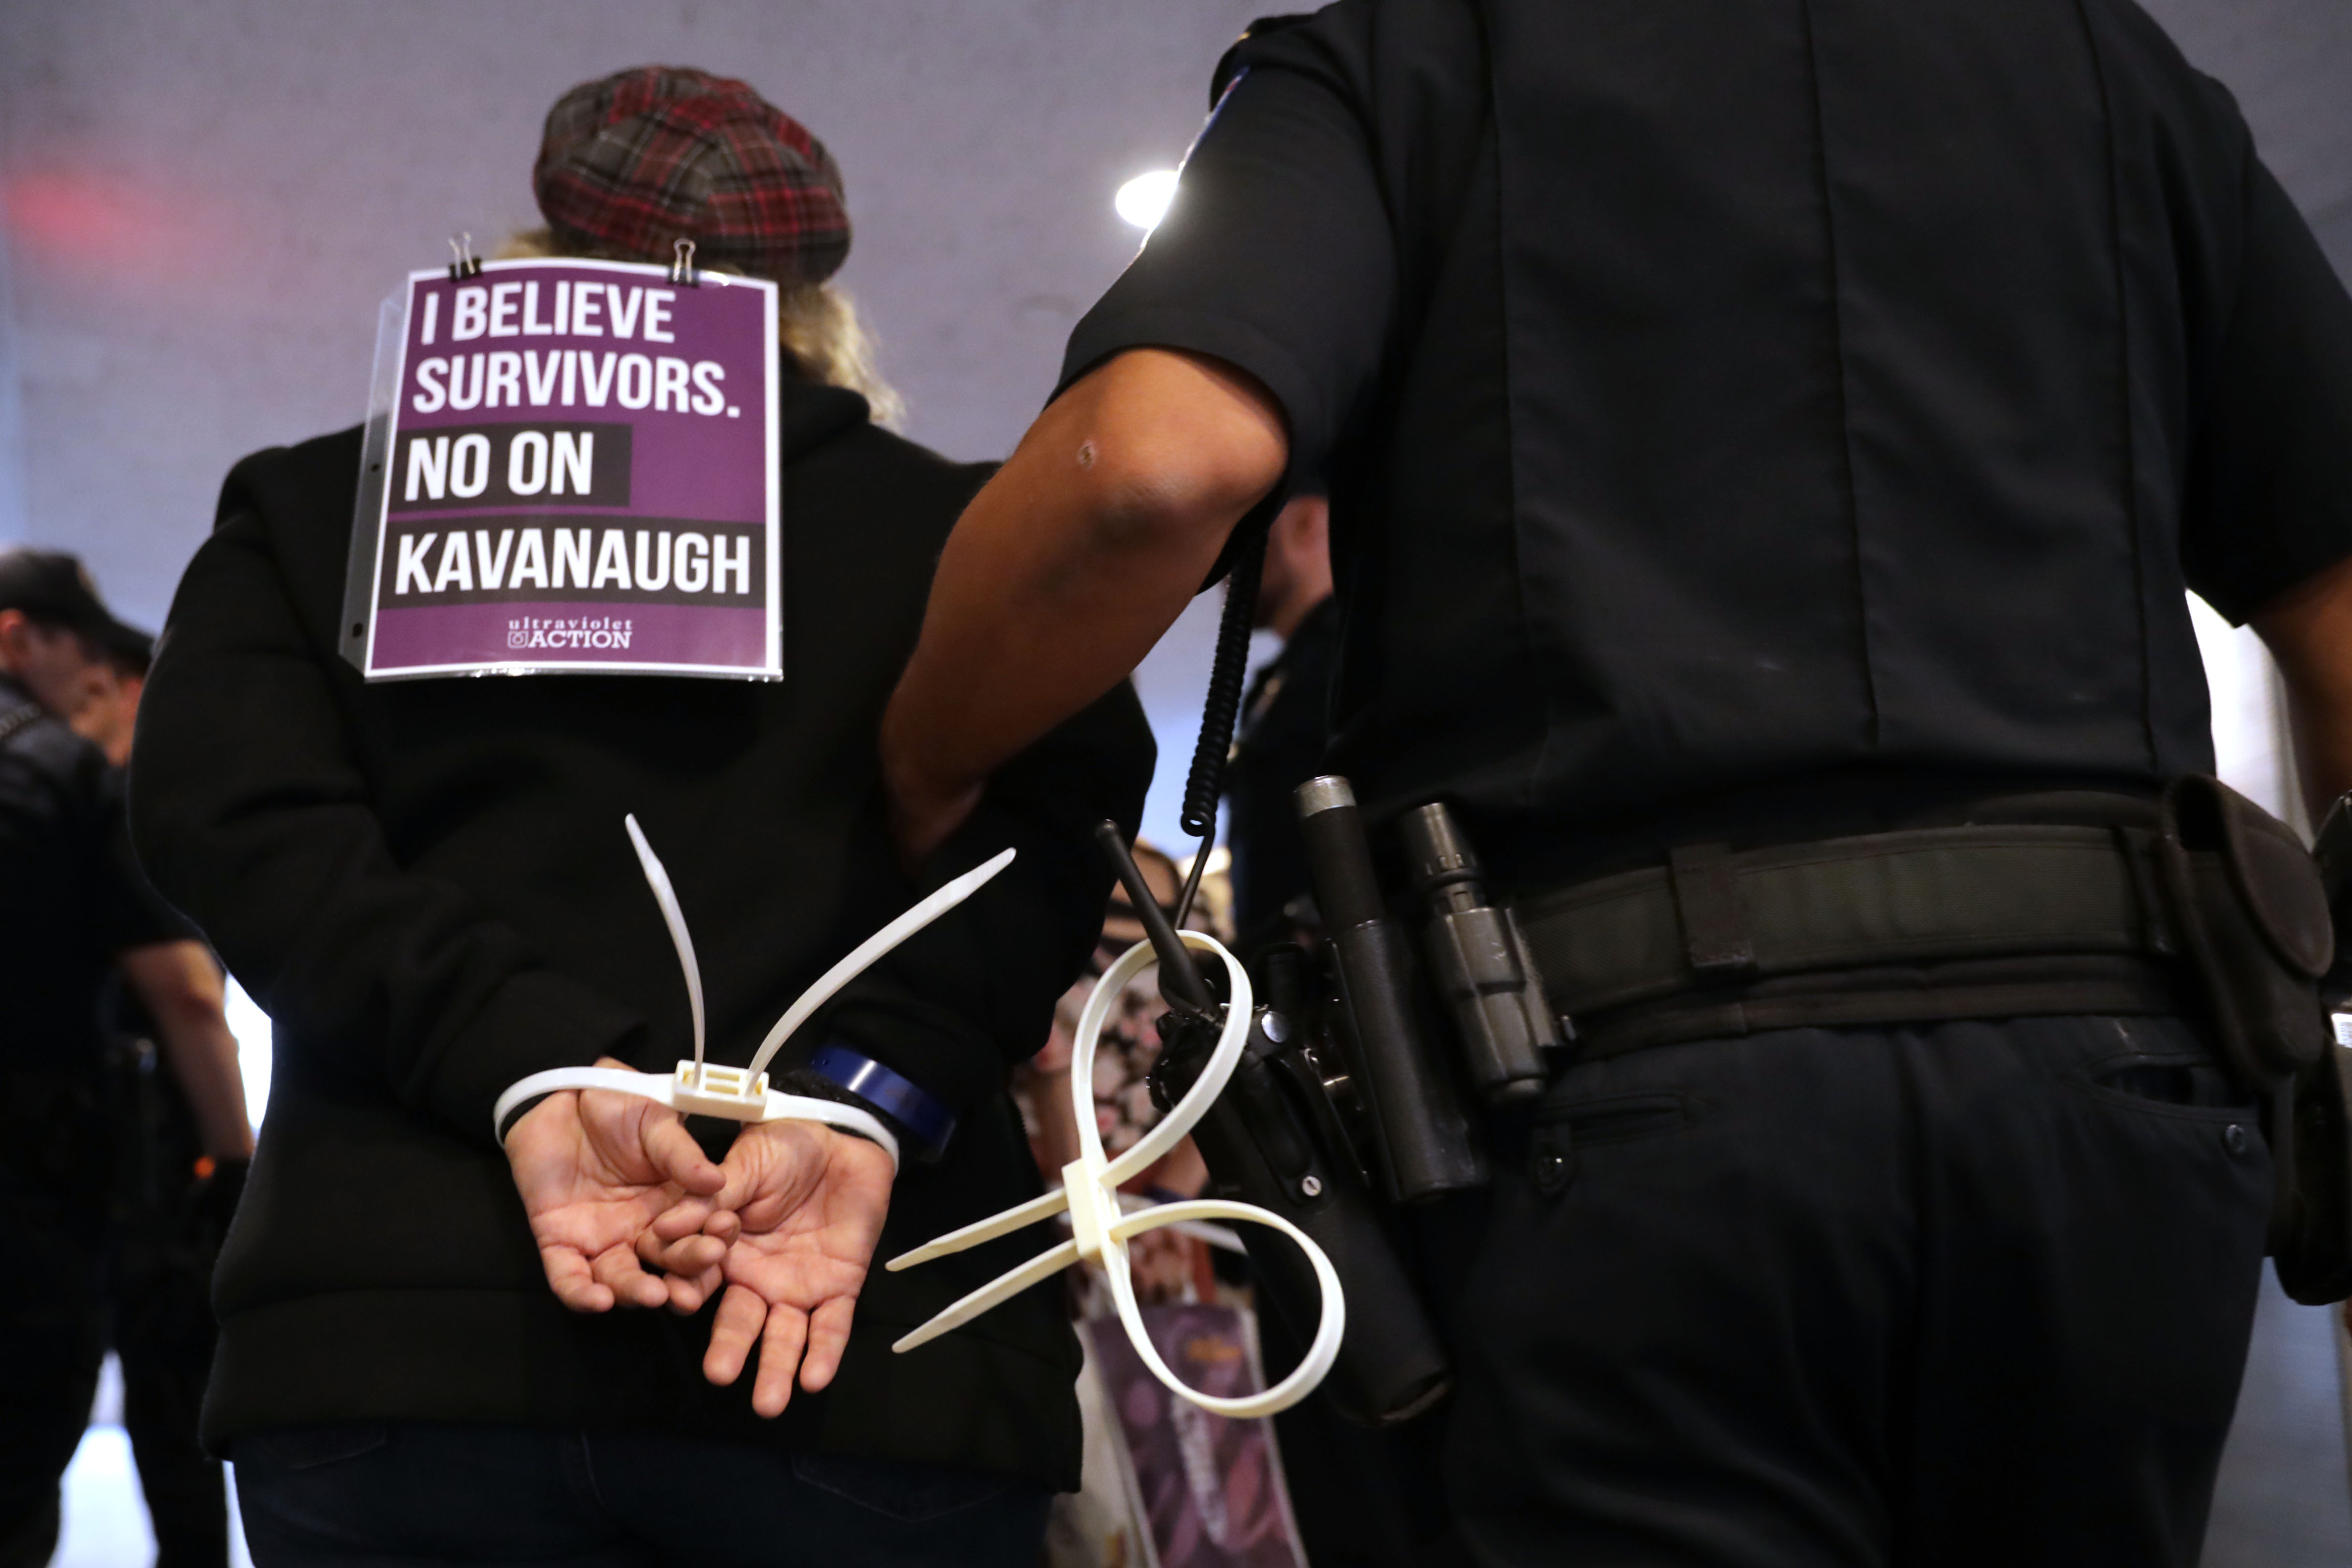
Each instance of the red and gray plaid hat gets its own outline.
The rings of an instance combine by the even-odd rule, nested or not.
[[[688,68],[638,67],[574,88],[558,99],[547,118],[533,183],[541,211],[560,235],[649,261],[668,261],[677,238],[693,240],[698,265],[724,265],[789,285],[821,281],[837,269],[848,253],[850,234],[839,170],[822,142],[743,83]]]

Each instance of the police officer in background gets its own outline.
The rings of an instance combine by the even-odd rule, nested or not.
[[[1317,923],[1304,838],[1291,794],[1321,771],[1330,738],[1328,711],[1340,630],[1329,557],[1329,507],[1319,488],[1302,487],[1270,521],[1252,626],[1281,637],[1280,650],[1257,671],[1245,693],[1225,777],[1236,952],[1250,963],[1275,943],[1314,940]],[[1323,1400],[1308,1400],[1274,1416],[1286,1490],[1302,1545],[1316,1568],[1341,1568],[1403,1562],[1432,1512],[1423,1481],[1431,1454],[1424,1432],[1368,1433],[1337,1416]],[[1304,1358],[1307,1340],[1277,1311],[1260,1313],[1258,1326],[1270,1378],[1279,1378]]]
[[[108,1107],[113,1142],[105,1285],[109,1344],[120,1360],[122,1417],[157,1544],[157,1568],[202,1568],[228,1562],[226,1493],[221,1463],[203,1450],[198,1419],[218,1335],[209,1297],[213,1271],[249,1167],[246,1159],[215,1157],[190,1098],[167,1061],[164,1029],[120,966],[103,992],[100,1013],[109,1078]],[[119,769],[129,765],[139,705],[154,650],[148,635],[124,627],[101,641],[102,668],[70,723]],[[201,943],[191,939],[166,950],[194,999],[201,993],[206,1026],[226,1030],[218,964]]]
[[[2206,697],[2183,590],[2261,631],[2285,670],[2311,800],[2352,786],[2352,306],[2233,107],[2129,0],[1767,0],[1730,7],[1685,0],[1346,0],[1244,38],[1165,224],[1073,336],[1060,392],[952,536],[883,737],[899,834],[916,852],[948,830],[999,758],[1123,674],[1213,573],[1237,522],[1299,471],[1329,482],[1345,630],[1332,758],[1374,820],[1443,799],[1521,909],[1552,1005],[1577,1019],[1574,1052],[1529,1121],[1489,1120],[1493,1186],[1444,1220],[1465,1246],[1433,1282],[1463,1381],[1446,1418],[1444,1479],[1460,1545],[1478,1563],[2186,1564],[2195,1561],[2252,1315],[2273,1173],[2244,1084],[2220,1073],[2172,969],[2129,931],[2013,938],[2053,880],[2041,851],[2007,862],[1972,902],[1931,871],[1917,896],[1940,937],[1899,952],[1855,890],[1887,864],[1837,841],[1940,831],[1968,865],[2011,824],[2143,828],[2167,782],[2211,768]],[[1596,975],[1579,896],[1611,874],[1666,948]],[[1830,896],[1748,908],[1770,850],[1839,864]],[[1819,938],[1825,964],[1759,966]]]
[[[1253,624],[1281,638],[1279,652],[1258,671],[1246,693],[1227,776],[1237,950],[1245,955],[1272,942],[1287,940],[1307,910],[1297,903],[1308,891],[1305,849],[1290,792],[1321,770],[1329,738],[1328,706],[1339,632],[1328,549],[1328,502],[1321,494],[1302,494],[1290,500],[1271,522]]]
[[[59,1527],[58,1485],[86,1424],[106,1343],[105,1275],[118,1236],[110,1203],[126,1149],[110,1115],[100,998],[115,975],[151,1020],[160,1056],[193,1112],[196,1137],[188,1155],[212,1167],[201,1185],[227,1193],[251,1148],[234,1040],[221,1016],[221,978],[184,922],[152,893],[130,856],[119,768],[68,719],[115,733],[113,658],[146,640],[107,612],[79,562],[66,554],[21,549],[0,553],[0,1228],[8,1237],[15,1283],[0,1312],[0,1406],[9,1413],[0,1441],[0,1564],[39,1563],[47,1560]],[[193,1452],[201,1366],[187,1379],[139,1378],[127,1393],[166,1565],[226,1562],[226,1515],[219,1468]],[[193,1336],[208,1343],[210,1322],[200,1293],[183,1301]]]

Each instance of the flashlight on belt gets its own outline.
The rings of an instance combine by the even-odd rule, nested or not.
[[[1481,864],[1443,802],[1431,802],[1406,814],[1398,825],[1411,883],[1430,909],[1423,940],[1433,988],[1448,1006],[1470,1079],[1483,1102],[1496,1109],[1540,1097],[1549,1073],[1543,1052],[1560,1044],[1558,1027],[1548,1009],[1531,956],[1511,910],[1488,904],[1481,884]]]
[[[1428,1048],[1411,992],[1413,961],[1409,942],[1386,912],[1359,809],[1347,779],[1328,775],[1312,779],[1294,790],[1313,891],[1325,925],[1360,1089],[1365,1100],[1385,1189],[1396,1201],[1421,1202],[1485,1185],[1487,1166],[1443,1064]]]

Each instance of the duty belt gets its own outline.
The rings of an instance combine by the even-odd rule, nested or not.
[[[1865,835],[1733,853],[1722,844],[1679,847],[1665,868],[1633,871],[1525,900],[1517,912],[1552,1009],[1574,1021],[1585,1056],[1761,1028],[2042,1012],[2169,1011],[2178,1003],[2167,969],[2148,961],[2174,952],[2145,853],[2147,830],[2115,827],[2012,825],[1941,828]],[[1842,984],[1809,985],[1804,976],[1858,975]]]

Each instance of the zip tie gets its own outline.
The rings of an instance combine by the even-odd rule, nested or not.
[[[1074,1049],[1071,1088],[1081,1153],[1063,1172],[1063,1187],[935,1239],[887,1261],[886,1269],[898,1271],[960,1251],[1067,1212],[1073,1237],[959,1300],[892,1346],[902,1354],[971,1321],[1084,1258],[1105,1269],[1119,1318],[1139,1358],[1163,1385],[1202,1409],[1236,1419],[1270,1416],[1298,1403],[1318,1385],[1336,1360],[1345,1328],[1345,1300],[1340,1282],[1324,1249],[1285,1218],[1256,1206],[1222,1199],[1191,1199],[1158,1205],[1122,1217],[1119,1186],[1159,1160],[1188,1134],[1225,1086],[1240,1060],[1251,1029],[1253,998],[1247,974],[1228,950],[1206,934],[1188,930],[1176,933],[1188,947],[1216,955],[1226,967],[1232,997],[1215,1049],[1193,1086],[1145,1137],[1116,1159],[1106,1160],[1093,1113],[1092,1071],[1101,1030],[1127,982],[1157,959],[1148,942],[1131,947],[1101,977],[1080,1016]],[[1276,1385],[1256,1395],[1225,1397],[1204,1395],[1185,1385],[1162,1361],[1139,1319],[1125,1243],[1151,1229],[1207,1220],[1231,1220],[1266,1225],[1283,1232],[1305,1252],[1318,1278],[1322,1307],[1316,1334],[1300,1366]]]
[[[632,813],[625,816],[625,827],[637,854],[644,873],[659,907],[682,965],[689,1003],[694,1050],[693,1062],[698,1075],[704,1062],[706,1023],[704,995],[697,958],[688,928],[671,881]]]
[[[880,957],[972,894],[1012,862],[1017,853],[1012,847],[940,887],[853,950],[798,998],[767,1036],[749,1068],[706,1063],[704,995],[696,954],[673,884],[632,813],[624,821],[646,880],[664,917],[682,965],[692,1019],[695,1055],[667,1076],[620,1069],[587,1067],[558,1068],[533,1073],[509,1086],[499,1098],[493,1112],[493,1136],[502,1141],[509,1113],[525,1100],[567,1090],[605,1090],[638,1095],[686,1113],[711,1115],[751,1124],[790,1119],[819,1122],[866,1138],[888,1153],[895,1173],[901,1158],[898,1140],[880,1119],[861,1107],[770,1090],[766,1067],[786,1039],[835,993]]]
[[[713,1066],[697,1082],[691,1062],[680,1061],[674,1074],[667,1076],[622,1069],[579,1067],[546,1070],[520,1080],[502,1093],[494,1111],[494,1132],[504,1127],[512,1110],[527,1100],[567,1090],[601,1090],[633,1094],[688,1113],[714,1115],[751,1124],[784,1120],[817,1121],[877,1143],[890,1157],[895,1174],[901,1160],[898,1140],[877,1117],[859,1107],[769,1090],[764,1073],[748,1082],[741,1069]]]
[[[1011,863],[1017,852],[1010,846],[992,859],[945,883],[867,939],[829,970],[795,1000],[765,1038],[754,1056],[749,1071],[756,1074],[763,1071],[786,1039],[836,992],[873,963],[971,895]]]

